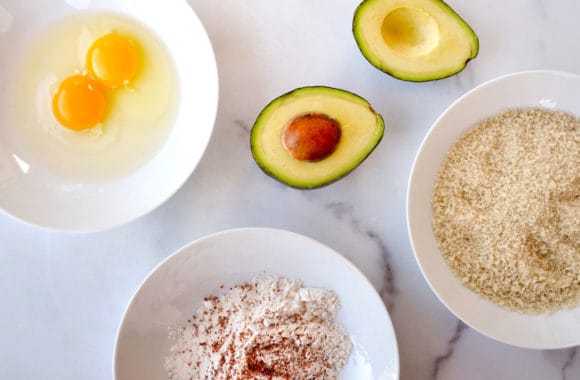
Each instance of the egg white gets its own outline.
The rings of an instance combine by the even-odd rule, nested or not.
[[[11,132],[21,158],[36,170],[43,170],[53,175],[77,181],[90,183],[111,181],[130,175],[154,157],[160,151],[171,130],[175,117],[179,95],[177,75],[167,49],[154,33],[136,21],[127,17],[107,12],[92,12],[71,15],[51,25],[33,40],[24,56],[11,86],[14,95],[11,101],[14,121]],[[52,113],[52,98],[62,80],[74,74],[85,73],[86,54],[91,44],[101,36],[113,32],[134,37],[140,50],[141,61],[138,73],[125,89],[107,90],[107,109],[102,122],[93,128],[83,131],[72,131],[60,125]]]

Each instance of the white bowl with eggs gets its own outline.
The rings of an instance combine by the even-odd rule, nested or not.
[[[156,208],[176,192],[188,178],[200,160],[211,136],[217,111],[218,91],[217,67],[210,41],[200,21],[185,0],[173,0],[162,2],[83,0],[22,1],[8,0],[0,4],[0,172],[0,209],[26,223],[54,230],[77,232],[99,231],[129,222]],[[128,36],[135,49],[136,69],[119,85],[111,85],[112,74],[101,75],[93,67],[100,62],[112,62],[122,56],[121,70],[130,66],[125,55],[103,53],[95,60],[94,47],[101,38],[108,35]],[[68,91],[64,101],[58,98],[68,77],[89,78],[88,90],[81,92]],[[92,95],[86,91],[97,91],[99,95],[97,101]],[[82,124],[86,119],[96,120],[88,125]]]

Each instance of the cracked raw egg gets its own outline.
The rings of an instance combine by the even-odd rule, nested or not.
[[[168,51],[156,35],[146,27],[133,19],[116,14],[101,12],[91,12],[70,16],[51,25],[31,43],[14,82],[14,108],[15,113],[14,136],[20,148],[20,155],[33,169],[44,170],[51,174],[81,182],[105,182],[130,175],[154,157],[161,149],[168,137],[175,118],[179,92],[177,76]]]
[[[85,75],[80,75],[76,74],[65,79],[60,83],[52,101],[53,113],[58,122],[69,129],[79,131],[91,128],[101,121],[105,112],[106,102],[106,96],[104,91],[99,83],[93,79]]]
[[[130,82],[136,75],[140,62],[137,49],[135,42],[131,38],[114,33],[110,33],[101,37],[92,43],[87,54],[86,63],[87,68],[90,74],[106,87],[113,88],[118,88],[124,86],[128,86]]]

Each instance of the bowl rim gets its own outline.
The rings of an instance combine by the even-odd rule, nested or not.
[[[207,137],[199,150],[198,158],[175,180],[175,184],[170,188],[144,205],[123,213],[113,220],[106,220],[78,227],[69,223],[68,225],[56,225],[48,220],[30,219],[21,213],[16,213],[6,208],[0,203],[0,213],[27,226],[51,232],[71,234],[88,234],[107,231],[126,225],[143,217],[160,207],[175,195],[185,184],[200,164],[203,159],[211,141],[215,128],[220,98],[220,91],[219,74],[215,50],[205,26],[193,8],[187,0],[169,0],[184,13],[200,32],[196,36],[203,47],[205,58],[212,71],[204,75],[210,78],[215,99],[211,102],[212,106],[206,109],[208,124],[206,128]],[[73,14],[77,12],[83,13],[88,12],[105,12],[133,19],[136,23],[153,30],[145,21],[133,15],[130,11],[123,9],[121,4],[118,8],[113,8],[99,4],[88,4],[69,13],[64,14],[49,22],[50,25],[63,17],[69,18]],[[104,186],[109,186],[119,181],[123,181],[131,177],[146,167],[162,153],[174,132],[170,132],[167,139],[156,154],[139,169],[120,179],[102,184]],[[174,124],[178,123],[180,108],[188,107],[181,97],[177,100],[181,106],[177,107]],[[179,75],[176,80],[181,89],[183,83]],[[96,185],[88,183],[79,183],[79,185]],[[175,60],[170,50],[171,60]]]
[[[124,310],[116,331],[113,351],[112,366],[112,374],[114,380],[118,378],[118,370],[119,339],[127,320],[127,316],[130,309],[136,301],[141,289],[158,270],[179,255],[185,255],[194,247],[208,241],[230,235],[253,233],[268,234],[283,234],[318,246],[324,251],[324,255],[330,256],[346,267],[360,278],[362,284],[369,289],[369,296],[376,302],[381,305],[380,309],[384,312],[389,331],[393,337],[394,356],[393,361],[395,365],[396,375],[396,380],[400,379],[400,357],[398,341],[392,318],[384,302],[376,289],[364,273],[353,263],[346,257],[327,245],[311,237],[292,231],[284,229],[271,227],[243,227],[227,229],[214,232],[200,237],[182,246],[174,251],[155,266],[144,278],[135,289]]]
[[[475,86],[461,95],[444,110],[430,126],[416,152],[411,168],[407,184],[405,212],[406,218],[407,230],[414,258],[424,279],[439,301],[458,319],[474,330],[491,339],[512,346],[530,349],[562,349],[577,346],[580,341],[563,344],[546,343],[540,342],[536,344],[523,343],[498,334],[494,334],[493,329],[483,327],[467,319],[442,295],[421,259],[422,255],[418,253],[417,246],[418,237],[414,228],[414,219],[411,213],[411,206],[415,201],[412,193],[416,175],[416,169],[429,142],[432,135],[437,131],[442,120],[466,99],[483,90],[500,82],[519,77],[526,77],[536,75],[565,78],[572,78],[580,81],[580,74],[558,70],[525,70],[505,74],[495,77]],[[474,292],[466,288],[475,297],[479,297],[486,303],[501,308],[504,312],[521,314],[523,316],[533,316],[535,315],[524,314],[502,308],[494,303],[478,295]],[[469,130],[467,125],[462,131]],[[544,313],[537,316],[546,316]],[[437,254],[441,254],[437,248]]]

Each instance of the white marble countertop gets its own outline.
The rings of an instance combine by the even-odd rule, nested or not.
[[[358,1],[189,0],[206,27],[216,53],[220,80],[220,102],[214,134],[202,162],[183,188],[165,204],[147,216],[122,227],[100,233],[75,235],[50,232],[28,226],[0,213],[0,379],[110,379],[115,334],[126,304],[146,274],[170,253],[190,241],[213,232],[236,227],[265,226],[284,228],[315,238],[349,257],[369,278],[381,294],[391,314],[398,339],[401,361],[401,379],[529,379],[580,379],[580,355],[576,349],[538,351],[515,348],[490,340],[459,322],[435,297],[420,273],[411,249],[405,223],[405,194],[412,161],[423,136],[440,113],[464,92],[496,76],[525,69],[551,69],[580,72],[580,49],[578,19],[580,3],[575,0],[448,1],[475,30],[480,38],[480,54],[463,72],[451,78],[427,83],[408,83],[391,78],[372,67],[358,51],[351,32],[351,20]],[[372,155],[354,172],[335,184],[315,191],[301,191],[285,187],[263,174],[254,162],[249,152],[249,130],[262,106],[280,94],[300,86],[318,84],[344,88],[365,97],[386,120],[386,136]]]

